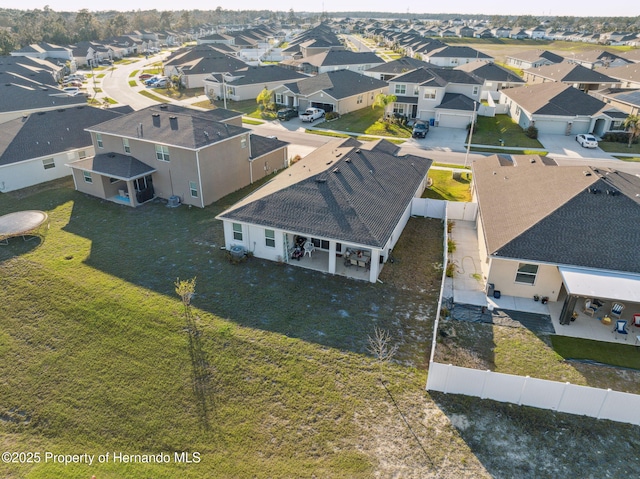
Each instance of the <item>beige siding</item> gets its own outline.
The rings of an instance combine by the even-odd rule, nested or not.
[[[260,157],[252,161],[250,166],[251,170],[251,175],[252,181],[256,181],[260,179],[284,168],[286,168],[288,162],[287,153],[287,148],[285,147]]]
[[[249,140],[248,135],[242,135],[216,144],[199,152],[200,171],[202,180],[202,197],[205,206],[214,202],[226,195],[250,184],[249,159]],[[246,138],[246,148],[241,148],[241,138]]]
[[[491,258],[490,273],[487,282],[495,284],[495,289],[501,291],[502,295],[530,298],[537,294],[541,297],[548,296],[550,301],[556,301],[562,284],[562,279],[557,266],[553,265],[540,264],[534,285],[523,284],[515,282],[516,275],[520,262],[511,260]]]

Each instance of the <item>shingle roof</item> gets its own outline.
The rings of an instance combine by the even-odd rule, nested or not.
[[[484,80],[495,82],[524,83],[523,79],[507,69],[497,65],[494,63],[478,60],[453,68],[456,70],[464,71],[472,74]]]
[[[631,64],[615,67],[600,70],[604,72],[609,76],[621,80],[625,80],[637,83],[640,83],[640,64],[636,63],[631,63]]]
[[[546,59],[553,63],[560,63],[565,60],[563,57],[548,51],[534,50],[529,50],[520,52],[509,55],[509,58],[524,60],[532,63],[542,58]]]
[[[515,156],[516,166],[502,166],[495,155],[473,163],[474,179],[487,247],[490,254],[516,259],[547,262],[608,270],[640,273],[640,255],[628,253],[637,250],[640,243],[640,187],[640,177],[612,170],[600,170],[585,166],[547,166],[541,161],[530,163],[532,156]]]
[[[370,246],[379,248],[385,245],[427,173],[432,161],[426,158],[412,155],[393,156],[398,147],[383,140],[370,144],[363,144],[353,139],[333,141],[324,145],[291,167],[262,188],[221,214],[218,218],[250,223],[320,237]]]
[[[446,93],[443,98],[441,104],[435,107],[437,109],[462,110],[463,111],[472,111],[475,109],[474,104],[474,100],[462,94],[454,93]]]
[[[238,113],[223,109],[200,111],[174,105],[155,105],[96,125],[86,130],[130,138],[142,139],[152,142],[190,149],[198,149],[251,131],[247,129],[225,123],[221,120],[237,117]]]
[[[326,66],[340,66],[347,65],[370,64],[381,64],[385,62],[372,52],[355,52],[344,50],[331,50],[306,57],[298,61],[300,63],[308,63],[317,67]]]
[[[231,76],[239,78],[225,82],[229,85],[252,85],[258,83],[280,81],[289,81],[306,78],[308,77],[295,71],[275,65],[266,65],[262,66],[247,66],[235,71],[231,73]]]
[[[464,71],[447,68],[430,67],[428,68],[419,68],[394,78],[390,81],[396,82],[411,83],[416,83],[423,86],[436,86],[443,87],[450,83],[463,84],[480,85],[484,82],[478,78]]]
[[[367,69],[368,72],[377,72],[384,73],[399,74],[422,67],[428,67],[433,66],[427,62],[426,62],[409,57],[402,57],[402,58]]]
[[[87,106],[77,107],[36,113],[24,118],[16,119],[3,123],[0,132],[0,165],[6,165],[74,149],[91,146],[91,135],[84,128],[121,116],[122,114],[109,109],[100,109]]]
[[[464,46],[446,46],[439,49],[433,51],[428,54],[429,57],[438,57],[461,58],[492,59],[492,57],[484,53],[470,47]]]
[[[290,143],[275,138],[271,138],[260,136],[261,135],[251,134],[250,139],[251,159],[254,159],[277,150],[285,147]]]
[[[99,154],[94,157],[86,158],[69,164],[70,167],[85,171],[94,172],[103,175],[124,180],[132,180],[152,173],[157,170],[131,156],[113,152]]]
[[[500,91],[529,113],[560,116],[593,115],[600,111],[607,104],[577,89],[563,83],[553,82],[545,82],[540,84],[528,85]]]
[[[582,83],[617,83],[616,79],[603,74],[598,71],[590,69],[581,65],[566,62],[550,65],[525,70],[524,72],[552,80],[557,82]]]
[[[294,92],[303,95],[310,95],[322,91],[329,95],[334,99],[338,100],[378,89],[385,89],[389,86],[386,82],[354,72],[350,70],[338,70],[317,75],[299,80],[293,84],[288,83],[284,85]]]

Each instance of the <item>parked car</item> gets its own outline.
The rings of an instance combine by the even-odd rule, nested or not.
[[[154,83],[153,82],[153,87],[156,88],[164,88],[169,86],[170,85],[170,81],[169,80],[165,78],[162,78],[160,79]]]
[[[279,110],[277,113],[277,119],[281,121],[287,121],[293,118],[297,117],[298,113],[297,112],[294,108],[286,108]]]
[[[416,122],[413,127],[412,133],[412,137],[417,138],[425,138],[429,130],[429,124],[424,122]]]
[[[79,92],[80,91],[78,87],[66,87],[61,90],[64,92],[69,96],[76,96]]]
[[[143,83],[148,86],[153,85],[157,82],[163,77],[155,75],[154,76],[148,79]]]
[[[77,80],[70,80],[63,83],[63,87],[82,87],[82,82]]]
[[[319,119],[325,116],[325,111],[321,109],[317,108],[307,108],[304,113],[300,114],[299,117],[302,122],[312,122],[317,119]]]
[[[86,79],[84,75],[80,74],[70,74],[72,75],[65,76],[63,80],[64,82],[73,81],[79,81],[81,82],[85,80]]]
[[[144,73],[138,76],[138,80],[143,81],[147,80],[153,77],[154,77],[154,75],[149,73]]]
[[[587,148],[597,148],[598,146],[598,142],[596,138],[592,135],[590,134],[580,134],[576,136],[576,140],[582,147]]]

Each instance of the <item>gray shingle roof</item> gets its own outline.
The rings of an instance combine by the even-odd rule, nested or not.
[[[478,78],[464,71],[446,68],[431,67],[427,68],[418,68],[390,80],[394,82],[415,83],[425,86],[438,86],[443,87],[450,83],[462,84],[481,85],[482,81]]]
[[[250,131],[247,129],[225,123],[221,120],[239,116],[239,113],[223,109],[200,111],[174,105],[155,105],[94,126],[86,130],[124,137],[142,139],[152,142],[176,146],[189,149],[198,149]]]
[[[74,162],[69,164],[70,167],[85,171],[94,172],[106,176],[126,180],[130,180],[142,177],[152,173],[157,170],[131,156],[113,152],[101,154]]]
[[[515,74],[511,71],[495,64],[484,61],[476,61],[456,67],[455,69],[470,73],[484,80],[496,82],[524,83],[523,79]]]
[[[446,46],[439,49],[433,51],[428,54],[429,57],[438,57],[461,58],[492,59],[492,57],[484,53],[470,47],[464,46]]]
[[[473,163],[474,179],[489,253],[502,257],[618,271],[640,273],[640,255],[630,253],[638,250],[640,243],[640,196],[640,177],[612,170],[600,170],[584,166],[547,166],[541,161],[530,163],[530,156],[515,156],[517,167],[500,165],[495,155]],[[595,189],[599,190],[598,194],[591,193]]]
[[[252,134],[250,137],[251,159],[254,159],[277,150],[285,147],[290,143],[274,138],[268,138],[260,135]]]
[[[354,72],[350,70],[340,70],[336,71],[324,73],[311,77],[306,77],[292,84],[288,83],[284,85],[293,92],[305,95],[310,95],[320,91],[324,92],[337,100],[368,92],[374,90],[385,89],[389,86],[386,82]]]
[[[555,82],[547,82],[542,84],[527,85],[500,91],[505,95],[530,113],[560,116],[592,115],[597,113],[607,104],[577,89],[563,83]]]
[[[293,232],[383,248],[420,185],[425,178],[432,161],[426,158],[412,155],[393,156],[398,147],[382,140],[373,144],[363,144],[353,139],[331,141],[303,159],[274,179],[273,184],[268,184],[222,214],[218,218],[260,225]]]
[[[26,118],[21,118],[5,122],[0,129],[0,165],[5,165],[43,156],[56,154],[69,150],[91,146],[91,137],[85,128],[123,115],[113,110],[95,108],[87,106],[48,111],[33,114]]]
[[[325,52],[320,53],[306,57],[298,61],[300,63],[308,63],[317,67],[328,66],[359,65],[360,64],[381,64],[385,62],[372,52],[354,52],[346,50],[330,50]]]
[[[367,70],[369,72],[374,72],[394,74],[399,74],[422,67],[428,67],[433,66],[427,62],[426,62],[409,57],[402,57],[402,58],[378,65]]]
[[[598,71],[587,68],[581,65],[567,62],[557,64],[549,65],[526,70],[527,73],[560,82],[577,83],[617,83],[616,79],[603,74]]]
[[[230,74],[234,77],[241,77],[233,80],[226,81],[226,85],[252,85],[257,83],[272,82],[277,81],[288,82],[299,79],[308,78],[308,77],[295,71],[275,65],[265,65],[263,66],[247,66],[235,71]]]
[[[462,94],[452,93],[446,93],[443,98],[441,104],[435,107],[437,109],[462,110],[463,111],[473,111],[475,107],[474,106],[475,101]]]

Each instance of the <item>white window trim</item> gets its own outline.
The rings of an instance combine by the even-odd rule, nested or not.
[[[52,169],[56,167],[55,161],[54,158],[50,158],[46,159],[43,159],[42,162],[44,170]]]

